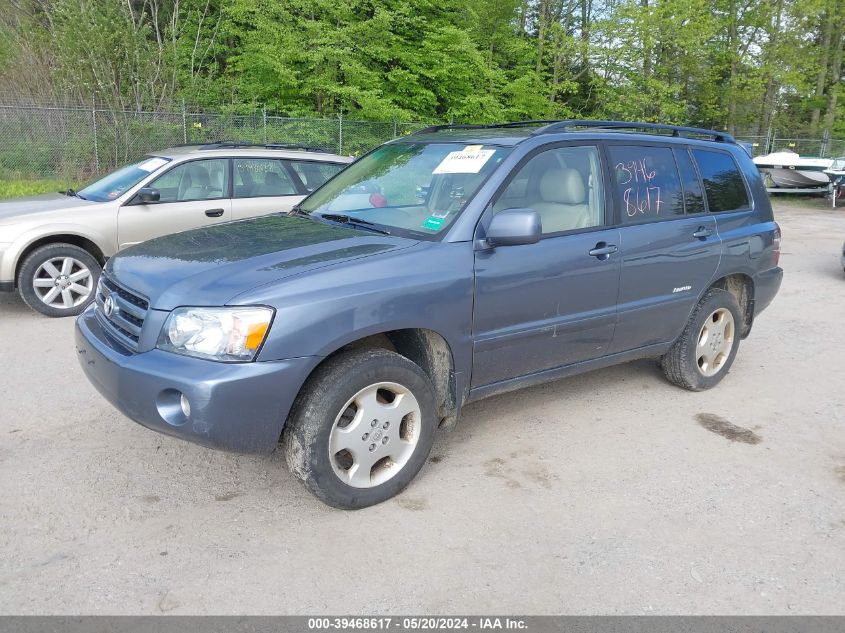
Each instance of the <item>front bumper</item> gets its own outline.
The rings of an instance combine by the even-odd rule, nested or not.
[[[278,361],[242,363],[222,363],[182,356],[157,349],[142,353],[131,353],[105,333],[96,319],[93,306],[81,314],[76,323],[76,345],[79,361],[89,381],[117,409],[136,422],[155,431],[213,448],[245,453],[269,453],[276,447],[284,424],[297,393],[312,369],[321,359],[315,356]],[[186,418],[179,404],[183,393],[190,403],[190,413]]]

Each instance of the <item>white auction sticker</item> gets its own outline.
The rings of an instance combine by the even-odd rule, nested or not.
[[[164,165],[169,161],[162,158],[156,157],[157,158],[152,158],[139,165],[139,168],[147,172],[152,172]]]
[[[480,146],[467,146],[463,150],[450,152],[439,165],[434,169],[433,174],[479,173],[478,172],[496,151],[492,149],[480,149]]]

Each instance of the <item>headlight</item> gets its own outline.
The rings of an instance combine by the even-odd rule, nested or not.
[[[249,361],[253,360],[267,335],[274,313],[273,308],[263,307],[247,307],[213,308],[187,307],[175,309],[167,319],[158,340],[157,345],[159,349],[190,356],[226,362]]]

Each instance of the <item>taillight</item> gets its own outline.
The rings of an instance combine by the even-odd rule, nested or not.
[[[780,227],[776,222],[776,227],[773,238],[773,245],[775,257],[775,265],[779,264],[780,253],[781,255],[781,249],[782,235]]]

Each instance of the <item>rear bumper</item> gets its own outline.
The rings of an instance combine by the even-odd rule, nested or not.
[[[186,357],[158,350],[132,354],[110,338],[101,328],[95,317],[93,308],[88,308],[76,321],[76,345],[79,362],[92,385],[117,409],[136,422],[158,432],[213,448],[245,453],[269,453],[276,447],[285,421],[298,391],[319,358],[310,357],[268,362],[222,363]],[[185,416],[180,405],[182,393],[190,402],[190,414]]]
[[[781,285],[783,276],[783,271],[780,267],[776,267],[763,272],[755,276],[754,281],[754,317],[764,310],[772,301],[776,295]]]

